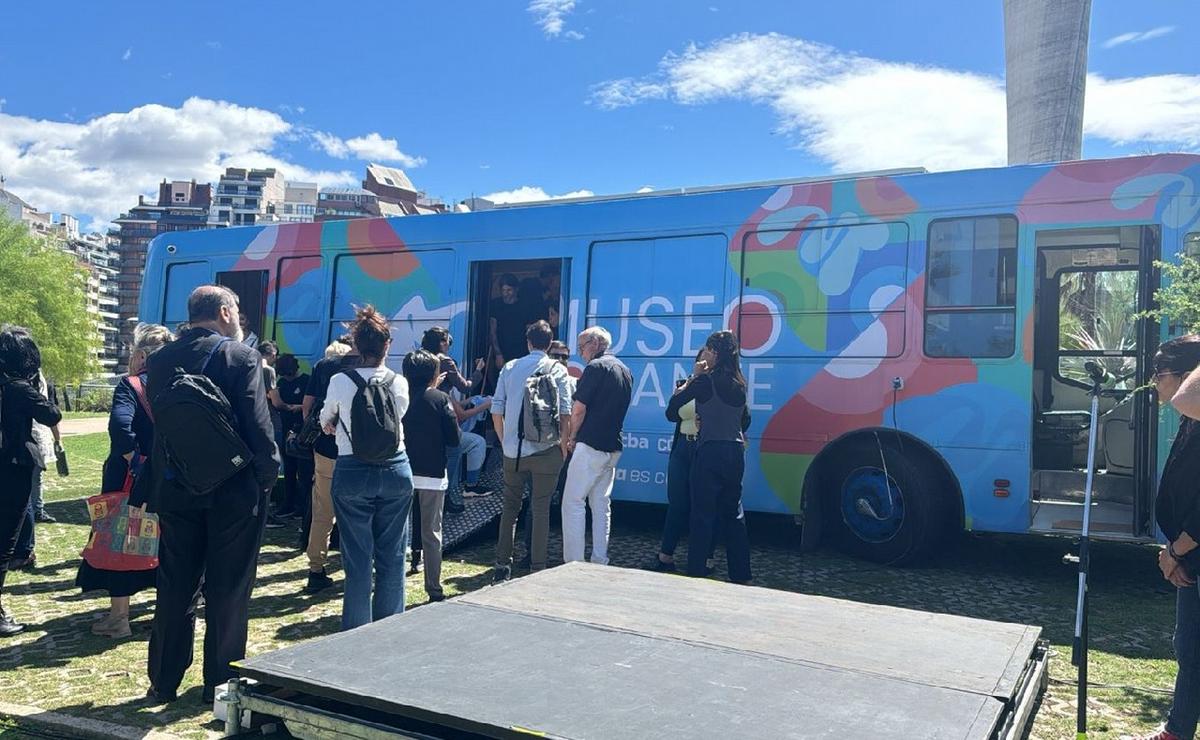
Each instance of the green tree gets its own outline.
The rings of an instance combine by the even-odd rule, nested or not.
[[[1154,293],[1159,307],[1144,314],[1173,328],[1173,333],[1180,334],[1200,332],[1200,261],[1194,255],[1181,255],[1178,264],[1163,262],[1156,262],[1161,271],[1163,286]]]
[[[31,234],[25,225],[0,215],[0,322],[24,326],[31,331],[41,350],[45,375],[57,383],[75,383],[92,375],[98,370],[97,353],[101,343],[96,318],[88,310],[87,287],[88,271],[72,254],[64,251],[48,239]]]

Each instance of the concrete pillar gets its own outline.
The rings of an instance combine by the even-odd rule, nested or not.
[[[1010,165],[1080,159],[1082,155],[1082,129],[1091,0],[1004,0],[1006,69],[1008,161]]]

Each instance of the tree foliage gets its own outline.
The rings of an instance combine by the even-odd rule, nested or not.
[[[1172,327],[1175,334],[1200,333],[1200,260],[1191,255],[1181,255],[1178,264],[1165,262],[1156,262],[1156,266],[1160,268],[1162,277],[1162,286],[1154,293],[1158,306],[1144,314]]]
[[[59,383],[78,382],[94,374],[98,370],[97,353],[101,343],[96,317],[89,313],[87,291],[88,269],[78,263],[75,256],[61,249],[50,240],[31,234],[25,225],[0,214],[0,322],[24,326],[30,330],[41,350],[44,371],[48,378]]]

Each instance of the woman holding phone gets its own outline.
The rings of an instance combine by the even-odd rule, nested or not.
[[[731,331],[719,331],[710,336],[696,361],[693,373],[674,394],[670,404],[679,410],[694,402],[696,429],[688,480],[690,490],[688,576],[703,576],[711,572],[709,562],[716,537],[720,532],[725,540],[729,579],[736,583],[748,583],[752,578],[748,537],[741,500],[744,469],[745,431],[749,424],[746,382],[740,370],[738,339]],[[666,554],[673,560],[672,553],[660,553],[660,563]],[[664,535],[664,549],[671,544]]]

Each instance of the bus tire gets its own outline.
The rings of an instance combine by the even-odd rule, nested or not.
[[[956,509],[947,498],[942,474],[926,462],[922,454],[902,454],[889,440],[882,441],[874,434],[848,442],[835,453],[825,476],[828,485],[822,503],[826,532],[850,555],[880,563],[902,565],[919,561],[935,551],[951,530],[952,513]]]

